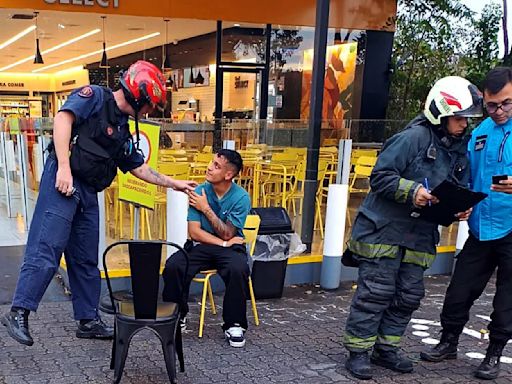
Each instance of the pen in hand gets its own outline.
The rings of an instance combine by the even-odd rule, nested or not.
[[[430,193],[430,190],[428,182],[428,178],[425,177],[424,180],[424,186],[428,193]],[[431,201],[429,198],[428,202],[428,206],[431,206]]]

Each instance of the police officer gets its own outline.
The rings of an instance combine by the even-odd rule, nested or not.
[[[512,67],[498,67],[489,72],[484,81],[484,100],[486,109],[489,115],[473,132],[468,147],[471,170],[472,186],[474,190],[486,193],[490,195],[475,207],[469,219],[469,237],[458,257],[454,273],[446,294],[441,316],[442,333],[440,343],[420,354],[423,360],[435,362],[457,358],[457,348],[459,336],[469,318],[469,312],[474,302],[481,294],[496,269],[496,289],[489,328],[490,334],[486,356],[474,373],[477,378],[492,380],[498,377],[502,352],[507,342],[512,336],[512,219],[512,198],[506,194],[512,194],[512,99]],[[493,175],[509,175],[507,179],[494,184]]]
[[[482,116],[482,106],[480,93],[476,87],[463,78],[452,76],[438,80],[428,94],[423,112],[409,123],[404,130],[390,138],[385,144],[370,177],[371,191],[362,204],[354,223],[348,249],[359,268],[358,283],[347,321],[343,343],[349,353],[345,366],[354,377],[369,380],[372,376],[370,362],[403,373],[411,372],[413,368],[412,361],[398,354],[400,340],[414,311],[418,308],[424,295],[423,272],[433,263],[439,236],[437,224],[410,216],[412,208],[439,202],[422,183],[426,177],[432,189],[446,179],[464,187],[469,182],[469,169],[466,154],[467,140],[467,117]],[[456,215],[462,220],[467,218],[469,211]],[[373,348],[371,359],[368,353]]]
[[[137,61],[121,77],[121,88],[114,92],[107,88],[92,85],[81,88],[72,93],[54,119],[53,141],[40,184],[40,191],[28,237],[24,258],[10,312],[1,318],[1,322],[16,341],[29,346],[34,343],[29,331],[28,318],[30,311],[36,311],[44,293],[57,270],[62,253],[65,255],[72,294],[74,317],[78,321],[77,338],[112,338],[113,330],[100,319],[97,311],[101,284],[98,266],[99,217],[97,193],[110,185],[117,172],[117,168],[124,172],[129,172],[147,182],[182,191],[192,190],[196,183],[187,181],[179,181],[160,174],[148,166],[129,133],[128,116],[134,117],[137,126],[139,117],[165,104],[166,98],[165,80],[161,72],[152,64],[144,61]]]

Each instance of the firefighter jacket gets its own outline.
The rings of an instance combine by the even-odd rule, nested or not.
[[[380,154],[370,177],[371,190],[363,202],[354,223],[348,247],[358,257],[372,258],[383,257],[395,258],[400,246],[406,250],[403,262],[409,262],[427,268],[433,263],[439,238],[437,224],[418,218],[411,217],[411,212],[414,207],[413,201],[416,193],[427,177],[430,190],[434,188],[446,179],[462,186],[468,187],[469,177],[469,162],[467,158],[467,143],[470,137],[457,138],[446,136],[438,126],[431,125],[422,114],[411,121],[404,130],[387,140]]]

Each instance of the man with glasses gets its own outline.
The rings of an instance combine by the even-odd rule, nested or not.
[[[446,294],[441,317],[442,333],[440,343],[421,353],[421,359],[428,361],[435,362],[457,358],[457,348],[459,336],[469,318],[469,312],[475,300],[481,295],[496,268],[496,291],[493,301],[493,310],[489,326],[490,340],[485,357],[473,375],[481,379],[494,379],[499,375],[500,358],[505,345],[512,335],[512,227],[512,197],[506,194],[512,194],[512,85],[512,67],[498,67],[488,73],[484,82],[484,101],[489,116],[473,132],[468,146],[473,190],[489,194],[489,196],[475,207],[469,219],[469,237],[459,255],[455,270]]]

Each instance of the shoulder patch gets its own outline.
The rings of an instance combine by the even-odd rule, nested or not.
[[[92,88],[89,86],[85,86],[79,91],[78,95],[85,98],[89,98],[93,96],[94,92]]]

